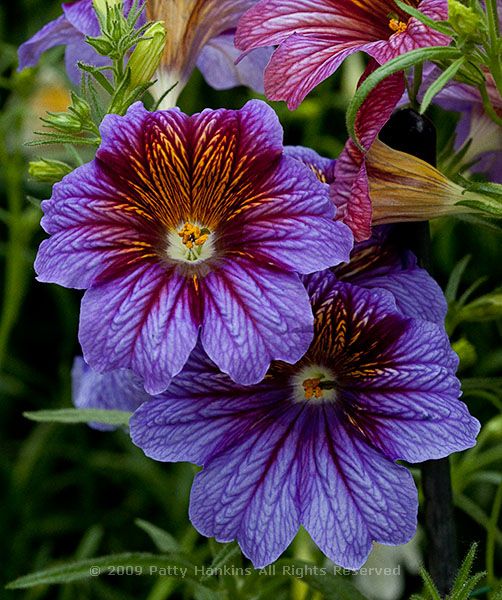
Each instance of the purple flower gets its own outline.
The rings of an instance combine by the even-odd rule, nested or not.
[[[354,284],[367,289],[384,289],[393,294],[398,309],[404,316],[433,322],[440,326],[444,327],[447,305],[441,288],[425,269],[418,265],[416,256],[409,250],[403,246],[403,241],[398,238],[398,229],[393,226],[380,226],[373,228],[373,236],[367,241],[356,244],[351,254],[350,262],[333,268],[332,270],[339,280]]]
[[[200,334],[203,347],[214,362],[235,380],[248,385],[261,380],[273,358],[295,363],[309,347],[313,333],[313,318],[308,296],[297,273],[310,273],[348,260],[353,238],[345,224],[333,221],[334,209],[326,188],[308,169],[283,154],[282,129],[273,110],[261,101],[251,101],[240,110],[208,110],[189,117],[177,109],[149,113],[139,102],[131,107],[126,116],[108,115],[101,125],[102,143],[95,160],[75,170],[54,187],[51,200],[43,202],[43,227],[51,236],[41,244],[35,265],[39,280],[87,290],[83,298],[79,336],[86,362],[99,372],[128,367],[145,381],[145,388],[151,395],[166,389],[172,376],[182,369]]]
[[[367,290],[338,281],[328,272],[306,277],[315,316],[315,338],[307,354],[295,366],[275,361],[262,382],[253,386],[238,386],[222,373],[199,350],[194,353],[187,365],[165,393],[141,406],[131,418],[131,438],[148,456],[160,461],[191,461],[204,467],[195,479],[191,494],[190,519],[199,532],[223,542],[236,539],[245,555],[259,568],[277,559],[291,541],[302,524],[322,551],[336,563],[353,570],[363,565],[374,541],[389,544],[403,544],[411,538],[416,528],[417,494],[410,471],[394,462],[399,459],[414,462],[439,458],[474,445],[479,425],[459,399],[459,383],[453,374],[458,362],[443,331],[432,323],[405,318],[397,311],[392,295],[385,291]]]
[[[404,12],[391,0],[261,0],[243,16],[238,26],[235,45],[245,51],[264,46],[278,45],[265,72],[265,92],[271,100],[286,100],[290,109],[296,108],[311,90],[335,71],[347,56],[357,51],[364,51],[381,64],[409,50],[426,46],[447,45],[451,39],[432,30]],[[447,19],[447,0],[411,0],[409,4],[435,20]]]
[[[89,45],[85,41],[86,36],[94,37],[100,35],[100,26],[91,0],[78,0],[75,2],[62,4],[63,15],[47,24],[29,40],[20,46],[18,52],[20,70],[37,64],[41,56],[46,50],[59,45],[66,46],[65,55],[66,69],[69,77],[76,84],[80,83],[81,73],[76,63],[81,62],[98,66],[103,66],[109,64],[109,60],[99,54]],[[134,0],[124,0],[124,6],[126,15],[131,8]],[[138,21],[138,25],[144,24],[145,19],[143,14]]]
[[[256,0],[223,1],[209,0],[198,1],[188,0],[164,1],[146,0],[147,14],[150,19],[164,21],[167,32],[167,42],[161,65],[157,74],[158,81],[152,91],[159,97],[176,83],[175,89],[169,94],[168,102],[173,105],[196,65],[209,84],[217,89],[225,89],[240,85],[247,85],[259,92],[263,92],[263,71],[271,55],[272,49],[260,49],[246,56],[236,65],[240,53],[235,47],[233,42],[237,21],[244,11],[254,4]],[[34,66],[46,50],[58,45],[66,45],[66,66],[69,77],[76,84],[80,82],[81,74],[77,66],[78,61],[99,66],[109,64],[109,60],[95,52],[85,41],[85,36],[97,36],[101,33],[98,20],[91,0],[77,0],[76,2],[62,4],[64,15],[49,23],[19,48],[19,69]],[[127,15],[133,3],[133,0],[123,0]],[[145,17],[143,13],[138,21],[138,26],[145,24]]]
[[[443,326],[447,309],[446,301],[441,289],[427,271],[418,265],[416,256],[403,245],[403,241],[398,239],[398,229],[394,226],[376,226],[371,229],[372,236],[367,240],[356,244],[351,253],[350,261],[332,269],[338,279],[370,289],[377,288],[386,289],[394,295],[398,309],[406,316],[431,321]],[[349,212],[344,197],[339,194],[339,188],[336,184],[335,176],[337,161],[322,157],[311,149],[299,146],[286,146],[285,153],[289,156],[298,160],[311,169],[322,182],[328,185],[333,202],[337,205],[337,219],[344,220]]]
[[[72,399],[76,408],[83,409],[89,409],[120,410],[133,412],[145,401],[152,399],[145,391],[141,382],[132,372],[126,369],[120,369],[107,373],[98,373],[88,366],[82,357],[76,357],[72,369]],[[115,429],[115,427],[98,423],[90,423],[93,428],[105,431]]]

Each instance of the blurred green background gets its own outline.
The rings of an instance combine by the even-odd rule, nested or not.
[[[218,546],[200,538],[189,525],[187,514],[189,491],[194,469],[189,465],[165,465],[147,460],[122,431],[99,433],[83,425],[36,424],[22,417],[24,411],[71,406],[70,370],[74,356],[80,353],[77,338],[80,293],[36,282],[32,265],[37,247],[44,236],[39,226],[39,200],[50,196],[50,187],[35,182],[27,177],[27,161],[40,157],[66,158],[64,149],[26,146],[45,111],[64,110],[68,102],[68,82],[62,69],[62,49],[57,49],[46,54],[39,68],[16,73],[16,46],[61,12],[59,1],[21,0],[0,5],[0,505],[0,586],[26,573],[66,560],[132,550],[151,552],[156,550],[149,536],[134,521],[142,518],[170,532],[184,549],[202,562],[209,561]],[[496,586],[502,560],[502,535],[499,520],[502,474],[502,434],[500,378],[502,364],[500,299],[487,311],[458,313],[455,301],[477,281],[471,300],[492,292],[502,280],[501,239],[499,232],[471,222],[449,219],[432,223],[433,273],[445,290],[450,280],[451,319],[452,339],[461,354],[464,397],[472,413],[484,423],[482,446],[478,449],[453,458],[453,475],[460,554],[464,554],[474,540],[481,542],[475,568],[489,571],[482,585]],[[314,92],[294,114],[280,104],[274,104],[286,131],[286,143],[308,145],[327,156],[336,157],[345,142],[344,112],[361,68],[362,59],[357,58]],[[38,587],[30,590],[0,591],[1,599],[149,599],[191,597],[194,593],[173,579],[129,576],[106,577],[61,587]],[[180,98],[180,107],[188,113],[207,107],[239,108],[250,95],[243,89],[219,92],[209,89],[197,72]],[[292,578],[285,578],[268,591],[256,586],[254,597],[297,598],[322,597]],[[302,533],[288,553],[321,564],[324,559]],[[441,125],[438,150],[446,146],[456,119],[433,109],[432,118]],[[387,590],[387,598],[405,597],[421,588],[417,574],[407,574],[402,591]],[[461,276],[456,265],[468,255],[472,256]],[[423,542],[413,551],[420,561]],[[453,284],[459,274],[456,294]]]

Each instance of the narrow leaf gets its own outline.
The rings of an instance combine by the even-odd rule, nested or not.
[[[406,13],[412,16],[432,29],[449,36],[453,35],[453,30],[447,21],[437,21],[429,17],[420,11],[406,3],[401,0],[395,0],[395,3]]]
[[[72,424],[95,422],[112,425],[128,425],[132,413],[126,411],[93,409],[76,409],[70,408],[66,409],[45,410],[23,413],[23,416],[31,420],[39,422],[52,422]]]
[[[445,292],[445,296],[448,303],[452,303],[457,297],[460,283],[466,269],[471,258],[471,255],[467,255],[457,263],[451,272]]]
[[[425,113],[432,100],[456,74],[465,62],[465,57],[461,57],[449,65],[430,86],[425,93],[420,108],[420,114]]]
[[[129,567],[135,569],[135,573],[139,575],[155,576],[162,573],[161,569],[169,570],[171,574],[197,582],[193,565],[184,559],[177,557],[159,555],[144,553],[123,553],[78,561],[65,564],[26,575],[15,580],[7,585],[6,589],[22,589],[29,588],[39,585],[62,584],[108,574],[120,567]]]
[[[143,519],[136,519],[135,524],[148,534],[151,539],[159,551],[164,553],[179,552],[180,548],[178,542],[171,534],[166,531]]]
[[[462,56],[461,52],[457,48],[442,46],[438,46],[427,48],[418,48],[394,58],[382,65],[366,78],[357,90],[348,108],[346,120],[348,132],[355,141],[359,143],[355,130],[355,121],[357,113],[359,109],[370,92],[382,81],[387,77],[395,73],[406,69],[424,61],[429,60],[451,59],[455,60]]]

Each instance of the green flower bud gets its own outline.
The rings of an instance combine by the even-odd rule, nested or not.
[[[457,318],[461,321],[474,322],[490,321],[502,317],[502,290],[498,290],[480,297],[466,305],[460,310]]]
[[[460,361],[459,366],[459,371],[470,367],[474,365],[477,361],[477,356],[475,347],[465,338],[461,338],[461,339],[452,344],[452,348],[458,356]]]
[[[106,18],[107,12],[107,5],[110,9],[114,6],[122,4],[122,0],[93,0],[93,5],[96,12],[100,20]]]
[[[59,182],[62,178],[73,170],[71,166],[61,161],[42,159],[37,161],[31,161],[29,164],[28,170],[30,177],[40,182],[45,182],[53,184]]]
[[[478,41],[480,38],[480,32],[482,31],[484,24],[483,20],[479,14],[472,9],[464,5],[458,0],[448,0],[448,19],[451,26],[460,36],[472,39],[474,41]]]
[[[145,32],[144,37],[139,41],[131,55],[128,65],[130,72],[130,80],[129,86],[132,90],[139,85],[151,81],[160,63],[161,58],[163,54],[166,40],[166,30],[162,22],[154,22]]]

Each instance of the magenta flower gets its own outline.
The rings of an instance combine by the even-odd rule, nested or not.
[[[242,17],[237,30],[236,45],[245,51],[264,46],[279,45],[265,71],[265,92],[271,100],[285,100],[291,109],[296,108],[310,91],[335,71],[347,56],[357,51],[364,51],[381,64],[407,51],[424,46],[448,45],[449,38],[432,30],[400,10],[392,0],[261,0]],[[447,0],[412,0],[408,3],[435,20],[447,19]]]
[[[190,517],[197,530],[224,543],[236,538],[242,550],[259,568],[276,560],[292,540],[301,524],[305,527],[321,550],[336,563],[352,570],[362,566],[374,541],[392,545],[406,543],[416,531],[417,492],[410,472],[395,462],[400,459],[413,463],[442,457],[474,445],[479,425],[459,399],[459,383],[454,374],[458,362],[443,331],[432,323],[405,318],[397,311],[392,295],[382,290],[367,290],[338,281],[328,272],[306,277],[315,316],[315,338],[307,354],[295,365],[273,362],[264,381],[254,386],[237,386],[197,349],[182,372],[162,395],[141,405],[131,419],[131,439],[151,458],[167,462],[189,461],[205,467],[196,475],[191,495]]]
[[[102,142],[95,160],[75,170],[54,187],[52,199],[43,203],[43,227],[51,235],[40,247],[35,265],[39,280],[86,290],[82,303],[79,337],[86,362],[99,372],[128,367],[145,381],[145,388],[151,395],[166,389],[172,376],[181,370],[200,336],[205,351],[222,370],[242,384],[260,381],[273,358],[296,363],[308,348],[313,334],[313,317],[307,294],[298,274],[313,272],[348,260],[353,239],[346,225],[333,221],[334,209],[325,186],[308,169],[283,154],[282,129],[273,110],[261,101],[250,101],[242,110],[208,110],[190,117],[175,109],[150,113],[139,103],[132,106],[125,117],[108,115],[101,126]]]

